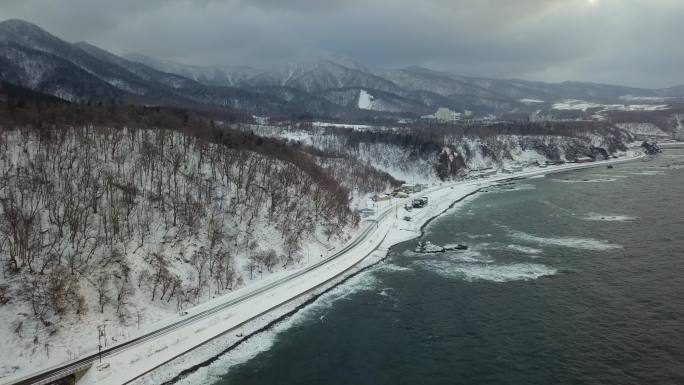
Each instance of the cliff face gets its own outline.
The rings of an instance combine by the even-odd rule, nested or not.
[[[462,177],[472,170],[491,168],[500,169],[518,165],[522,166],[549,161],[565,162],[584,157],[600,160],[605,159],[611,155],[626,150],[626,143],[631,142],[631,137],[620,131],[592,132],[553,133],[549,135],[533,134],[490,134],[484,133],[461,135],[446,133],[397,130],[388,129],[379,131],[368,128],[353,130],[306,129],[256,126],[252,126],[253,131],[261,135],[282,137],[330,151],[344,154],[392,175],[397,179],[412,182],[432,182]]]

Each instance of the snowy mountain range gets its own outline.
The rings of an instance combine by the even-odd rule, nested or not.
[[[598,103],[614,103],[627,98],[655,99],[684,98],[684,86],[661,89],[645,89],[588,83],[570,82],[555,84],[528,81],[466,77],[419,67],[387,70],[370,68],[350,60],[325,57],[266,69],[230,66],[192,66],[155,59],[139,54],[116,55],[84,42],[72,43],[66,42],[30,23],[19,20],[8,20],[0,23],[0,80],[74,102],[100,101],[189,107],[206,106],[243,110],[253,114],[334,117],[369,115],[413,117],[433,113],[441,106],[456,111],[470,110],[481,114],[527,111],[540,107],[529,103],[531,99],[547,106],[568,99],[583,100]]]

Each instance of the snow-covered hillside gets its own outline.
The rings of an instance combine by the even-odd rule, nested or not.
[[[107,338],[115,341],[142,326],[272,274],[318,260],[345,241],[355,230],[358,218],[350,209],[348,193],[328,173],[307,161],[289,162],[270,156],[210,143],[175,131],[85,128],[79,129],[47,130],[0,130],[0,256],[3,264],[0,279],[0,343],[14,348],[0,351],[0,377],[27,367],[66,360],[79,353],[78,346],[91,348],[98,343],[98,328],[106,326]],[[343,165],[351,175],[357,175],[349,165]]]
[[[357,104],[359,109],[369,110],[373,110],[373,100],[374,100],[373,96],[368,93],[367,91],[363,90],[361,90],[359,94],[358,100],[358,104]]]
[[[616,123],[616,126],[629,132],[633,134],[654,136],[669,137],[670,135],[661,129],[653,123]]]
[[[626,138],[616,132],[602,134],[589,130],[585,132],[547,135],[490,135],[454,135],[447,132],[439,134],[384,127],[363,127],[349,128],[334,126],[327,127],[320,125],[312,127],[251,126],[252,130],[259,135],[284,138],[325,150],[344,154],[390,174],[397,179],[412,183],[434,183],[441,180],[463,177],[470,171],[484,168],[503,169],[537,162],[556,161],[564,162],[587,156],[602,157],[623,149]],[[486,133],[488,129],[482,129],[482,134]]]
[[[665,104],[602,104],[580,100],[565,100],[553,104],[552,109],[557,110],[577,110],[586,111],[590,109],[597,109],[601,112],[610,111],[655,111],[666,110],[670,107]]]

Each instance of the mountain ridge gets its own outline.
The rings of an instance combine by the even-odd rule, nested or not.
[[[244,66],[191,66],[132,53],[120,56],[86,42],[69,43],[31,23],[15,19],[0,22],[0,80],[75,102],[96,101],[191,107],[204,106],[237,109],[256,114],[271,115],[289,115],[332,118],[360,115],[419,117],[445,107],[455,111],[473,111],[479,114],[501,114],[534,110],[525,100],[538,100],[548,107],[559,101],[574,99],[600,103],[618,103],[623,97],[646,98],[684,98],[684,86],[655,89],[649,89],[581,82],[546,83],[516,79],[496,79],[480,77],[468,77],[417,66],[389,70],[372,68],[343,57],[340,64],[329,57],[321,57],[296,63],[288,63],[269,69],[260,69]],[[371,108],[364,108],[363,97],[373,101]]]

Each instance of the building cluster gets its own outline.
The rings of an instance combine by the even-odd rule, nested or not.
[[[388,201],[394,198],[408,198],[410,194],[414,194],[422,191],[428,186],[421,184],[404,184],[400,187],[396,187],[390,192],[383,194],[377,194],[371,199],[375,202],[379,202]]]
[[[466,119],[471,119],[473,116],[473,112],[469,110],[465,110],[463,113],[454,111],[448,108],[444,107],[440,107],[434,114],[422,116],[423,119],[436,120],[442,122],[451,122],[460,121]]]

